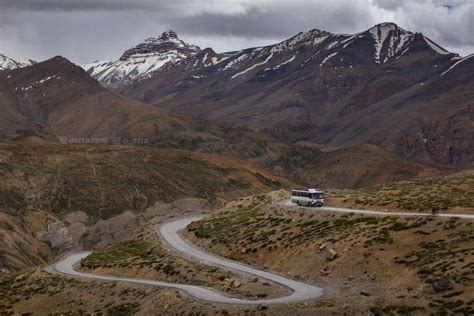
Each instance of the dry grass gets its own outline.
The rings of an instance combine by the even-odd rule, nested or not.
[[[354,191],[340,191],[332,190],[328,196],[330,203],[341,205],[371,209],[380,209],[399,210],[423,212],[431,212],[432,208],[436,208],[443,212],[462,212],[469,213],[474,212],[474,171],[464,171],[450,176],[394,182]]]
[[[143,147],[92,146],[49,144],[0,143],[0,177],[2,185],[0,189],[0,207],[16,214],[21,213],[28,209],[40,209],[59,215],[74,211],[84,211],[94,220],[108,218],[127,210],[144,210],[157,201],[171,201],[181,198],[194,197],[207,199],[214,203],[220,199],[228,200],[251,193],[267,191],[280,187],[290,186],[290,182],[265,169],[251,163],[218,156],[175,150]]]

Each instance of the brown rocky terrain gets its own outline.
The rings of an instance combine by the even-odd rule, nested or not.
[[[205,209],[213,205],[218,205],[224,201],[256,192],[265,192],[276,188],[293,186],[292,182],[270,171],[252,163],[220,156],[177,150],[127,146],[71,145],[43,142],[12,142],[0,144],[0,194],[2,249],[0,256],[1,268],[10,271],[51,260],[53,254],[89,245],[99,247],[122,238],[144,221],[151,218],[160,207],[158,203],[170,203],[189,198],[198,198],[206,203],[195,202],[193,208]],[[168,211],[173,213],[173,208],[169,206]]]

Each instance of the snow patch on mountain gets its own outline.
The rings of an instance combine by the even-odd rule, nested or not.
[[[384,63],[394,57],[398,57],[406,53],[409,48],[409,43],[413,41],[415,34],[397,26],[395,23],[381,23],[368,30],[375,42],[375,50],[374,59],[375,63]]]
[[[337,45],[341,43],[340,42],[339,40],[336,40],[330,43],[326,46],[326,49],[329,49],[327,50],[331,49]]]
[[[266,64],[273,56],[273,51],[263,62],[257,63],[242,71],[236,74],[231,77],[233,79],[241,75],[246,73],[251,70],[254,69],[259,66]]]
[[[287,64],[295,60],[296,56],[297,55],[293,55],[291,58],[279,64],[274,67],[270,68],[267,68],[263,71],[275,70],[281,67],[282,66]]]
[[[250,57],[250,56],[246,54],[242,54],[242,55],[236,58],[231,60],[227,63],[223,69],[223,70],[227,70],[233,68],[234,68],[240,63],[244,61]]]
[[[343,44],[343,48],[345,49],[346,48],[351,44],[353,43],[355,39],[359,37],[363,37],[362,33],[358,33],[348,37],[347,39],[343,40],[342,41],[337,43],[338,45],[338,46]]]
[[[332,34],[325,31],[315,29],[307,32],[302,32],[296,35],[289,39],[276,44],[271,47],[271,52],[282,52],[290,50],[297,46],[304,45],[316,45],[322,42]]]
[[[448,68],[447,70],[440,74],[440,76],[444,76],[446,74],[461,63],[473,57],[474,57],[474,54],[471,54],[467,56],[463,58],[462,58]]]
[[[390,28],[384,27],[374,27],[369,30],[375,41],[375,51],[376,49],[375,55],[375,59],[378,64],[380,61],[380,56],[383,44],[388,35]]]
[[[339,52],[334,52],[336,53],[333,53],[324,58],[322,62],[321,62],[319,66],[321,67],[331,58],[337,55],[338,53]]]
[[[51,75],[53,76],[49,76],[37,81],[33,82],[28,86],[22,87],[16,87],[15,90],[27,91],[36,86],[53,79],[60,80],[61,78],[61,76]]]
[[[135,55],[129,59],[124,61],[119,60],[114,62],[97,62],[97,66],[95,68],[96,63],[82,66],[85,70],[99,81],[104,83],[107,85],[112,85],[116,82],[138,79],[145,76],[150,73],[158,70],[168,62],[180,60],[187,57],[175,51],[170,51],[166,53],[156,54],[147,54]]]

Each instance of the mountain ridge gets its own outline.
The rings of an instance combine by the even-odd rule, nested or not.
[[[168,30],[163,33],[160,37],[151,37],[146,39],[141,43],[125,51],[117,62],[107,61],[100,61],[82,65],[83,68],[107,87],[114,89],[130,83],[127,79],[138,80],[145,78],[155,72],[159,72],[162,67],[169,62],[176,63],[190,57],[201,49],[194,45],[190,45],[180,40],[174,31]],[[421,36],[428,46],[434,51],[441,54],[452,54],[420,33],[413,33],[402,28],[391,22],[385,22],[376,25],[366,31],[354,34],[334,34],[323,30],[313,29],[306,32],[301,32],[281,42],[271,45],[244,49],[240,51],[261,49],[267,47],[272,47],[272,52],[278,52],[299,45],[316,45],[327,39],[335,40],[328,44],[326,48],[330,48],[343,45],[346,48],[359,38],[369,35],[374,39],[375,43],[374,63],[384,63],[393,58],[399,57],[406,53],[409,48],[409,44],[417,37]],[[120,73],[119,69],[115,69],[119,61],[125,61],[138,53],[148,53],[152,47],[158,48],[163,53],[166,49],[171,50],[177,48],[172,45],[159,48],[160,44],[167,43],[175,43],[175,44],[190,51],[184,58],[176,58],[167,60],[152,68],[142,69],[136,68],[137,73],[129,78],[126,78],[129,74]],[[239,52],[225,52],[216,55],[221,56],[228,56]],[[140,62],[148,64],[153,62],[146,61],[146,55],[145,58]],[[114,73],[115,79],[111,80],[111,73]],[[340,41],[337,41],[338,38],[344,38]]]
[[[173,111],[207,119],[226,127],[245,128],[288,142],[308,141],[327,146],[347,146],[362,142],[373,143],[408,157],[431,163],[449,163],[465,167],[471,165],[473,160],[471,151],[466,149],[472,141],[468,135],[461,141],[448,139],[453,133],[451,126],[444,129],[444,144],[432,145],[419,137],[413,149],[406,148],[413,134],[430,134],[440,123],[438,119],[424,123],[423,113],[415,111],[409,114],[408,108],[420,106],[413,97],[403,97],[408,93],[416,93],[417,87],[431,84],[445,72],[463,59],[458,55],[447,51],[422,34],[405,30],[392,23],[381,23],[362,32],[350,35],[334,34],[318,30],[300,33],[280,43],[216,55],[214,64],[204,67],[201,53],[165,66],[156,71],[148,78],[120,87],[116,91],[131,98]],[[372,108],[380,117],[370,115],[375,122],[383,121],[383,117],[398,116],[405,128],[396,127],[396,131],[384,130],[373,133],[375,125],[364,119],[364,127],[352,119]],[[337,136],[339,121],[360,127],[349,136],[342,130]],[[468,72],[470,62],[464,61],[451,70],[451,74]],[[406,99],[411,101],[394,107],[387,106],[395,99]],[[438,105],[436,111],[454,115],[455,111]],[[462,102],[452,105],[460,110],[469,105],[466,97]],[[456,89],[444,90],[448,95],[460,93]],[[440,138],[438,131],[426,138]],[[385,109],[385,114],[375,109],[379,107]],[[433,148],[442,147],[442,152]],[[469,127],[464,124],[463,131]]]

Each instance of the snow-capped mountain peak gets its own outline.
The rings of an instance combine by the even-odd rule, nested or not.
[[[107,86],[112,87],[118,87],[131,81],[140,80],[149,77],[151,73],[156,71],[168,63],[175,63],[199,53],[202,50],[197,46],[188,44],[180,39],[174,31],[169,30],[164,32],[158,37],[150,37],[146,39],[141,43],[125,51],[117,61],[97,61],[89,64],[81,65],[89,74]]]
[[[21,60],[19,59],[15,60],[6,56],[2,54],[0,54],[0,71],[3,70],[9,70],[13,69],[20,68],[32,65],[34,62],[31,60],[27,59]]]
[[[443,55],[452,53],[444,49],[420,33],[414,33],[406,30],[391,22],[385,22],[376,25],[361,34],[370,35],[374,42],[375,53],[374,54],[374,62],[382,64],[388,61],[399,57],[405,54],[415,46],[422,44],[426,49],[430,50],[434,53]],[[364,37],[364,35],[360,35],[359,37]]]
[[[164,32],[158,37],[150,37],[146,39],[141,43],[125,51],[119,60],[126,60],[132,58],[137,55],[152,54],[159,54],[168,52],[172,50],[176,50],[180,53],[188,56],[188,57],[200,51],[199,46],[191,45],[179,39],[177,35],[174,31],[169,30]]]
[[[384,63],[399,53],[401,53],[406,49],[405,45],[409,44],[413,39],[413,33],[406,30],[393,23],[386,22],[378,24],[368,30],[375,42],[375,55],[374,55],[376,63]]]

